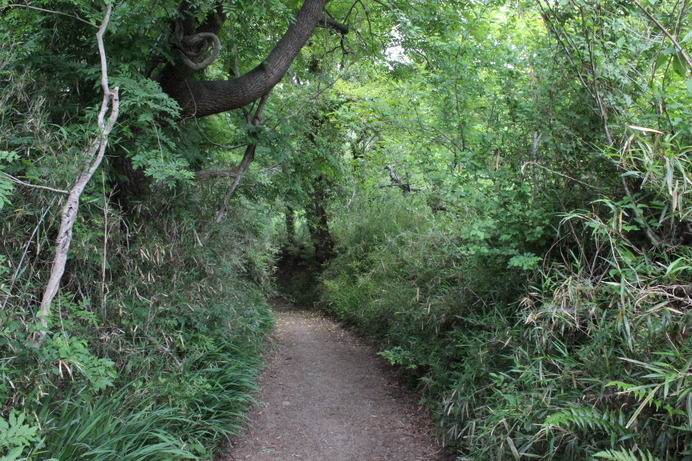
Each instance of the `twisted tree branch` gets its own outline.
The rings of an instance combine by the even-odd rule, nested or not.
[[[202,32],[191,36],[184,36],[180,42],[182,47],[178,51],[181,59],[185,65],[194,70],[201,70],[205,68],[215,61],[219,54],[221,49],[221,44],[220,40],[216,34],[209,32]],[[212,50],[210,55],[205,58],[202,62],[196,62],[191,59],[197,59],[205,53],[210,40],[212,44]],[[193,48],[199,48],[201,44],[201,50],[196,50]]]
[[[262,63],[244,75],[229,80],[215,81],[202,81],[188,80],[192,70],[188,65],[181,63],[172,63],[165,67],[158,79],[162,89],[178,102],[182,109],[181,114],[182,118],[199,117],[216,114],[243,107],[256,101],[271,91],[275,85],[279,83],[300,51],[324,16],[324,8],[329,0],[305,0],[293,23]],[[223,16],[216,13],[206,23],[194,30],[190,26],[185,30],[186,36],[201,32],[217,33],[220,29]]]

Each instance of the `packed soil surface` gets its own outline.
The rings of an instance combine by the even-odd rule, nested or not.
[[[262,379],[259,403],[251,415],[247,431],[232,442],[224,461],[290,461],[298,460],[321,461],[439,461],[446,459],[438,442],[431,432],[431,421],[412,396],[401,387],[393,370],[371,348],[337,324],[314,312],[298,310],[284,302],[276,302],[277,311],[275,345],[269,355],[269,368]]]

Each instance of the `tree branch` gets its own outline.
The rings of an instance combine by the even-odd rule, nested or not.
[[[292,63],[311,35],[322,17],[327,0],[305,0],[295,20],[264,61],[252,70],[236,79],[217,81],[199,81],[187,80],[191,70],[183,65],[174,66],[170,65],[165,68],[159,78],[162,89],[177,101],[181,108],[181,117],[186,118],[207,116],[243,107],[259,99],[270,92],[273,87],[281,81]]]
[[[390,187],[397,187],[401,189],[404,193],[423,190],[423,189],[419,187],[415,187],[411,186],[410,182],[402,180],[399,176],[395,171],[393,165],[386,165],[384,169],[389,171],[390,178],[392,183],[388,185],[384,186],[379,186],[379,188]]]
[[[546,167],[542,165],[535,161],[530,161],[524,163],[521,168],[522,174],[527,166],[534,166],[567,179],[587,187],[595,190],[602,191],[599,187],[586,183],[568,175],[561,173]]]
[[[638,0],[634,0],[634,2],[639,9],[653,22],[654,22],[659,29],[671,40],[675,47],[685,60],[689,69],[692,71],[692,59],[680,44],[670,32],[650,13],[644,8]]]
[[[0,175],[10,180],[11,182],[27,187],[59,193],[64,194],[69,194],[69,192],[64,190],[52,188],[52,187],[36,185],[32,184],[19,180],[19,179],[4,172],[0,172]]]
[[[317,25],[324,28],[336,31],[342,35],[348,34],[350,30],[348,25],[337,21],[330,17],[325,14],[320,20]]]
[[[5,7],[20,7],[48,13],[65,16],[76,20],[95,28],[98,27],[90,22],[76,15],[73,15],[59,11],[47,9],[25,4],[9,4]]]
[[[214,219],[214,223],[218,223],[222,221],[225,215],[229,200],[233,195],[240,184],[243,176],[247,171],[254,160],[257,147],[257,143],[250,143],[247,147],[241,162],[234,170],[234,180],[229,190],[225,196],[223,202]],[[263,113],[269,94],[262,97],[254,115],[247,113],[246,115],[249,124],[256,127],[261,124],[263,117]],[[205,241],[211,234],[211,229],[205,236]]]
[[[221,170],[208,169],[195,172],[195,179],[199,180],[203,180],[220,178],[237,177],[238,173],[236,168],[231,169]]]

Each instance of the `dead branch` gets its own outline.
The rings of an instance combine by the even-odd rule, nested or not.
[[[71,18],[93,27],[97,27],[97,26],[75,14],[76,15],[65,13],[60,11],[47,9],[25,4],[10,4],[6,5],[7,8],[14,7],[25,8],[48,13],[64,16]]]
[[[562,177],[577,183],[589,188],[600,191],[603,189],[592,185],[579,180],[573,177],[556,171],[546,167],[542,165],[535,161],[530,161],[524,163],[521,168],[522,174],[527,166],[532,166],[540,168],[544,170]]]
[[[393,165],[386,165],[384,169],[388,171],[390,176],[391,184],[382,186],[379,186],[379,188],[392,187],[396,187],[401,189],[404,193],[423,190],[422,188],[418,187],[411,186],[410,182],[402,180],[399,176],[395,171]]]
[[[46,186],[36,185],[32,184],[19,180],[19,179],[4,172],[0,172],[0,176],[2,176],[6,178],[13,183],[27,187],[59,193],[64,194],[69,194],[69,192],[64,190],[54,188]]]

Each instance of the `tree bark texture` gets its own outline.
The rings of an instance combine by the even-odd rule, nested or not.
[[[295,216],[295,212],[293,208],[288,205],[285,210],[285,222],[287,237],[287,241],[289,246],[295,246],[296,242],[296,233]]]
[[[163,90],[177,101],[182,109],[181,118],[202,117],[243,107],[268,94],[275,85],[279,83],[323,16],[323,12],[328,0],[305,0],[294,22],[264,61],[248,73],[234,79],[219,81],[199,81],[189,80],[192,70],[182,62],[167,65],[158,78]],[[187,36],[202,33],[217,33],[224,19],[220,13],[216,13],[196,29],[188,20],[183,21],[183,33]],[[184,1],[180,9],[185,8],[188,4]]]

